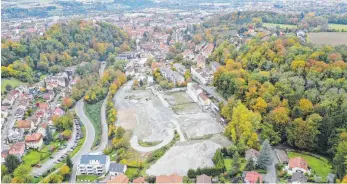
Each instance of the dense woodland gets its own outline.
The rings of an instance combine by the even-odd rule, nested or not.
[[[229,122],[225,133],[238,145],[259,148],[258,133],[263,140],[269,139],[272,144],[283,143],[299,149],[311,151],[329,156],[334,162],[334,166],[339,178],[343,177],[346,172],[347,139],[347,92],[347,46],[333,47],[329,46],[319,47],[301,44],[296,37],[273,38],[267,41],[262,41],[258,36],[237,50],[235,46],[226,42],[219,45],[212,54],[212,59],[225,65],[214,74],[214,84],[222,95],[229,99],[227,104],[222,105],[221,113]]]
[[[1,56],[2,72],[2,77],[13,77],[25,82],[34,82],[38,80],[36,76],[37,72],[44,73],[56,73],[68,66],[76,65],[82,62],[90,62],[93,60],[106,60],[109,54],[113,54],[130,48],[128,44],[129,39],[126,33],[122,30],[113,25],[106,23],[95,23],[83,21],[72,21],[67,24],[57,24],[53,26],[42,36],[30,39],[23,39],[19,42],[13,42],[9,40],[2,40]]]

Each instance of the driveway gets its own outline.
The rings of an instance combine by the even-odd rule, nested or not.
[[[85,137],[86,137],[85,141],[82,147],[81,148],[75,155],[72,159],[74,165],[72,170],[70,182],[75,183],[76,180],[77,166],[79,162],[81,156],[85,154],[89,154],[91,151],[92,146],[95,139],[95,130],[93,125],[86,115],[85,116],[83,105],[84,107],[84,103],[83,98],[82,99],[78,101],[75,107],[75,111],[77,116],[78,116],[85,127],[86,131]]]
[[[277,181],[276,169],[275,165],[278,163],[278,159],[276,155],[274,150],[272,149],[270,150],[272,150],[271,154],[271,158],[272,162],[271,164],[267,166],[267,172],[265,180],[268,183],[276,183]]]
[[[34,168],[32,169],[32,173],[34,176],[37,175],[41,175],[45,173],[48,170],[54,167],[55,163],[55,162],[59,162],[58,159],[62,157],[65,154],[72,148],[75,143],[76,137],[77,132],[75,123],[73,123],[73,126],[72,137],[68,140],[66,148],[62,149],[50,156],[54,157],[53,158],[48,160],[44,163],[42,164],[40,168]]]

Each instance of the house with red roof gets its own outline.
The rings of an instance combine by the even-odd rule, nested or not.
[[[24,155],[25,151],[25,142],[17,142],[11,146],[9,150],[9,154],[15,155],[16,156],[19,158],[20,158]]]
[[[15,125],[16,128],[23,129],[25,131],[31,131],[34,127],[33,123],[29,120],[18,120]]]
[[[33,133],[35,134],[27,135],[25,138],[25,143],[28,148],[41,149],[43,144],[43,138],[42,134],[38,133]]]
[[[302,157],[297,157],[289,159],[288,165],[284,168],[288,173],[288,174],[292,174],[296,172],[299,172],[306,173],[310,174],[310,172],[308,164]]]
[[[249,171],[251,172],[247,172],[244,178],[244,182],[248,184],[261,183],[262,183],[262,175],[255,171]]]
[[[168,175],[162,175],[156,176],[156,183],[182,183],[183,181],[183,177],[175,173],[174,174]]]
[[[59,107],[58,107],[54,110],[53,115],[61,116],[65,114],[64,110]]]

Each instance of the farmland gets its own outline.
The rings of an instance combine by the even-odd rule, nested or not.
[[[268,23],[263,23],[263,26],[266,27],[276,28],[278,26],[283,29],[287,28],[291,29],[292,28],[297,28],[297,25],[286,24],[282,24]]]
[[[340,45],[347,44],[347,32],[321,32],[317,33],[308,33],[308,38],[309,42],[320,45]]]

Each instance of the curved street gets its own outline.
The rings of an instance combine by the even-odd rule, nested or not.
[[[86,138],[84,143],[82,147],[81,148],[72,159],[74,165],[72,170],[70,182],[73,182],[73,184],[76,180],[77,165],[78,165],[80,157],[85,154],[89,154],[91,151],[92,146],[95,139],[95,130],[93,125],[86,115],[85,116],[83,105],[84,107],[84,103],[83,99],[82,99],[78,101],[75,107],[75,111],[77,116],[78,116],[85,127],[86,131],[86,135],[85,136]]]

